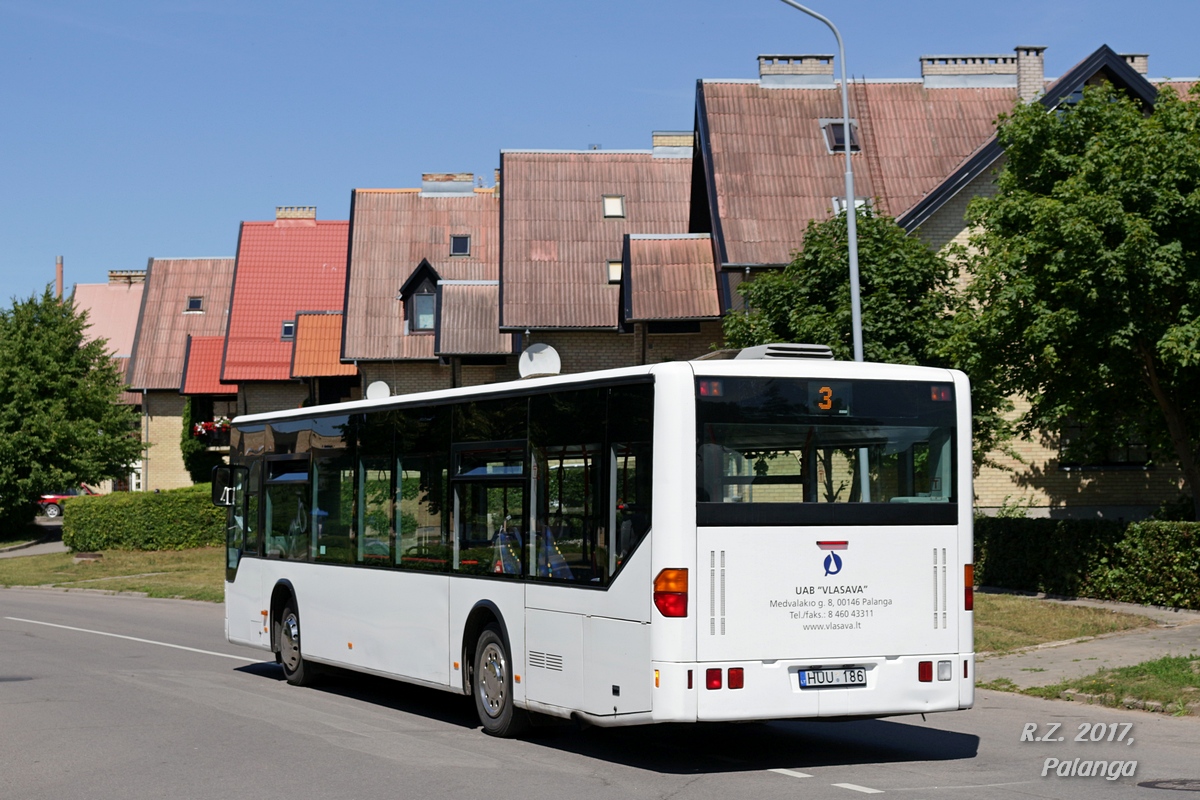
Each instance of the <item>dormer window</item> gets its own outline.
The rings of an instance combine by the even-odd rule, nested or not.
[[[187,298],[187,302],[185,310],[187,312],[203,312],[203,298],[198,296],[192,296]]]
[[[427,260],[423,259],[401,287],[397,298],[402,304],[405,334],[429,334],[435,331],[437,319],[437,289],[440,277]]]
[[[452,235],[450,238],[450,256],[470,256],[470,235]]]
[[[410,328],[414,331],[432,331],[435,325],[436,295],[431,291],[424,291],[413,294],[410,300],[409,312]]]
[[[603,195],[603,214],[605,218],[623,218],[626,216],[625,211],[624,196],[620,195]]]
[[[296,324],[294,320],[290,320],[288,321],[283,321],[281,327],[281,340],[287,341],[294,340],[295,334]]]
[[[845,149],[844,120],[836,120],[824,119],[820,121],[827,149],[832,153],[844,153]],[[857,152],[861,150],[856,121],[850,120],[850,142],[851,152]]]

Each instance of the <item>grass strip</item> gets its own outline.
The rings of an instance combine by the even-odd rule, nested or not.
[[[1155,625],[1153,620],[1145,616],[1082,606],[1077,606],[1025,596],[984,593],[975,593],[975,649],[977,653],[1001,654],[1036,645],[1112,633]]]
[[[118,592],[139,592],[151,597],[177,598],[216,602],[222,602],[224,578],[223,548],[210,547],[179,551],[106,551],[99,560],[75,563],[73,554],[67,553],[0,559],[0,586],[43,586],[57,588],[87,588]]]
[[[1012,692],[1048,699],[1070,699],[1111,707],[1136,708],[1178,715],[1200,714],[1200,655],[1193,653],[1187,656],[1168,656],[1130,666],[1101,669],[1092,675],[1066,680],[1055,684],[1022,689],[1005,677],[986,683],[977,684],[976,688]]]

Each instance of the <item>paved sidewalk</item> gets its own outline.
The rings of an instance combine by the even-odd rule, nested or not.
[[[1043,597],[1041,601],[1099,608],[1148,616],[1158,623],[1157,627],[1143,628],[1064,643],[1051,643],[1010,655],[983,658],[976,665],[976,681],[983,683],[1006,677],[1020,688],[1053,684],[1063,680],[1092,674],[1102,667],[1128,666],[1168,655],[1192,655],[1200,659],[1200,612],[1095,600],[1063,600]]]
[[[0,558],[40,555],[50,553],[68,552],[68,548],[62,543],[62,534],[61,521],[52,523],[39,518],[37,524],[42,528],[42,535],[38,540],[31,542],[4,548],[0,548]]]

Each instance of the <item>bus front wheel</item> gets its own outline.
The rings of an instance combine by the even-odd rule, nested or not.
[[[298,612],[289,604],[284,609],[278,623],[277,643],[279,657],[287,683],[298,686],[312,686],[314,672],[313,667],[305,662],[301,651],[300,630],[300,622]]]
[[[525,729],[527,720],[526,715],[515,707],[513,699],[513,679],[509,654],[499,630],[495,625],[488,625],[480,634],[475,652],[473,675],[474,679],[473,693],[478,716],[485,732],[497,737],[513,737]]]

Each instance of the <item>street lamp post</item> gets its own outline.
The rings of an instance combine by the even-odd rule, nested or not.
[[[793,0],[781,0],[785,3],[819,20],[829,27],[837,40],[838,50],[837,58],[841,74],[841,95],[843,126],[843,143],[845,158],[845,211],[847,222],[849,271],[852,319],[852,336],[855,362],[864,361],[862,335],[856,221],[856,212],[851,155],[851,131],[849,114],[848,89],[844,44],[839,31],[829,19]],[[869,478],[868,450],[861,447],[858,451],[858,468],[860,483],[860,502],[870,502],[871,496]]]
[[[836,26],[826,17],[792,0],[781,1],[819,20],[829,27],[837,40],[838,50],[838,61],[841,73],[841,97],[843,124],[843,142],[845,157],[845,212],[847,217],[849,266],[852,320],[852,336],[855,362],[864,361],[862,335],[855,202],[853,175],[851,159],[851,134],[845,52],[842,38]]]

